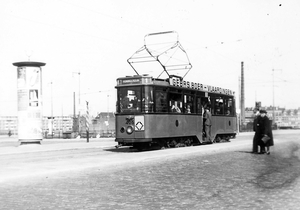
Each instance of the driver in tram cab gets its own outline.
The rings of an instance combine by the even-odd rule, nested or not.
[[[133,100],[131,100],[132,106],[133,109],[137,109],[138,110],[139,109],[138,102],[139,102],[136,96],[135,95]]]
[[[222,115],[223,115],[224,105],[221,101],[219,104],[219,114]]]

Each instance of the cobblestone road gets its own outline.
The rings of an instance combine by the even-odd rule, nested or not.
[[[265,209],[300,209],[300,144],[300,140],[296,141],[291,141],[281,144],[274,149],[271,155],[256,155],[249,153],[249,148],[238,149],[205,155],[192,154],[174,158],[164,158],[160,160],[138,162],[103,170],[99,168],[92,168],[88,170],[67,172],[54,175],[24,179],[23,181],[2,183],[0,190],[1,209]],[[153,151],[148,151],[149,155]]]

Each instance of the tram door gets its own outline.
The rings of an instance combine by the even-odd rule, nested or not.
[[[204,111],[205,106],[210,105],[210,99],[207,93],[206,92],[204,96],[201,96],[200,101],[200,105],[198,104],[198,100],[197,103],[198,105],[196,106],[200,106],[198,112],[199,110],[199,115],[201,112],[202,122],[201,130],[202,136],[202,140],[205,140],[207,135],[205,131],[205,119],[203,117],[204,112],[205,110]]]

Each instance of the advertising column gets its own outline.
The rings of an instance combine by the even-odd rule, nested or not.
[[[43,140],[42,125],[42,71],[41,66],[45,66],[45,63],[35,62],[27,61],[29,62],[21,62],[13,63],[14,66],[17,66],[17,85],[18,107],[18,139],[21,144],[35,143],[39,143]]]

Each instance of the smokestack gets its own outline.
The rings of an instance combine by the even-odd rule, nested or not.
[[[241,98],[240,105],[241,113],[241,117],[242,125],[245,121],[245,95],[244,91],[245,93],[244,86],[244,64],[245,63],[241,62]]]

